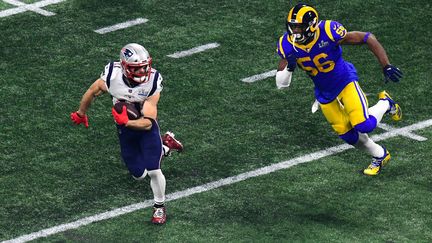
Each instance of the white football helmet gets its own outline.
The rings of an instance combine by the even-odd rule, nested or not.
[[[147,50],[142,46],[138,44],[134,43],[129,43],[121,49],[120,56],[120,60],[123,74],[129,79],[135,82],[139,83],[143,83],[149,81],[151,72],[152,59],[149,54]]]

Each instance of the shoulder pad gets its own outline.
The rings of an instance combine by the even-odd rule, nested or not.
[[[347,33],[347,31],[343,25],[335,21],[330,20],[326,20],[325,23],[325,27],[324,25],[326,35],[334,42],[338,42],[343,39],[344,39]]]
[[[286,59],[291,55],[294,50],[291,43],[288,40],[288,33],[285,33],[284,35],[279,38],[277,45],[277,52],[281,58]]]

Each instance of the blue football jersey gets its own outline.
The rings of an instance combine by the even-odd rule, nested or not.
[[[300,68],[307,72],[313,81],[315,86],[315,96],[318,101],[323,104],[328,103],[335,99],[347,84],[354,81],[359,81],[355,67],[350,63],[346,61],[342,58],[342,49],[338,43],[341,40],[346,36],[347,31],[341,24],[335,21],[327,20],[319,22],[315,37],[309,44],[303,45],[296,43],[293,44],[291,37],[286,33],[280,37],[277,46],[277,51],[279,55],[290,63],[295,61]]]

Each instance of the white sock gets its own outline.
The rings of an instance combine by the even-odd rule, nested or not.
[[[370,139],[368,135],[364,133],[359,133],[359,138],[358,142],[354,145],[355,147],[365,151],[367,152],[374,157],[379,158],[383,157],[384,155],[384,148],[381,146],[377,144],[371,139]]]
[[[166,182],[165,177],[162,173],[160,169],[149,171],[148,170],[148,174],[150,177],[150,185],[152,189],[154,196],[154,200],[156,204],[163,204],[165,200],[165,194]]]
[[[389,101],[385,100],[379,100],[376,105],[373,106],[368,109],[370,115],[372,115],[377,119],[377,123],[380,123],[384,114],[390,109],[390,105]]]
[[[164,145],[162,145],[163,151],[164,156],[168,156],[169,154],[170,148],[168,146]]]

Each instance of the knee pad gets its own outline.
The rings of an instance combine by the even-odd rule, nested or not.
[[[370,115],[368,119],[363,122],[356,125],[355,124],[355,129],[359,132],[364,133],[368,133],[373,131],[377,125],[377,120],[374,116]]]
[[[359,135],[356,129],[351,129],[351,130],[344,134],[338,136],[342,139],[347,143],[351,145],[352,145],[356,144],[359,139]]]
[[[141,176],[137,176],[133,174],[132,175],[132,176],[134,179],[139,181],[140,180],[144,179],[148,173],[149,172],[145,169]]]
[[[158,170],[154,170],[148,171],[148,174],[150,178],[159,178],[164,176],[161,170],[162,169],[156,169]]]

